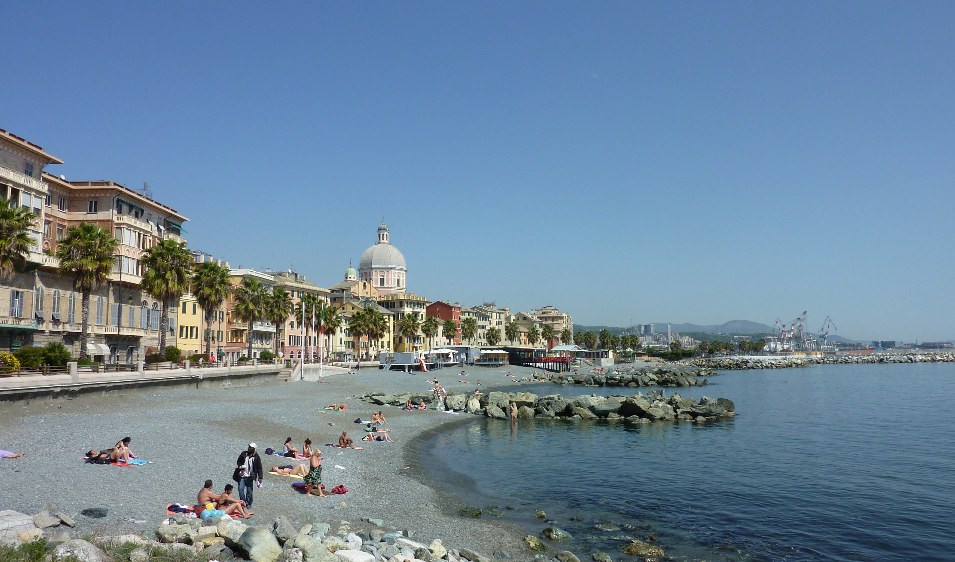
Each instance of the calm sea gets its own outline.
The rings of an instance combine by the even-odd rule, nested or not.
[[[833,365],[801,369],[725,372],[710,379],[710,386],[691,389],[665,389],[686,396],[728,397],[735,402],[739,415],[733,420],[708,424],[662,423],[646,425],[521,420],[513,430],[508,422],[479,418],[436,437],[424,445],[422,463],[429,476],[474,506],[500,508],[500,515],[537,533],[546,525],[533,516],[540,509],[574,537],[560,548],[574,551],[583,559],[599,549],[617,559],[628,539],[654,536],[672,558],[690,560],[898,560],[955,559],[955,364],[906,364],[902,365]],[[527,388],[540,394],[626,394],[629,389],[598,389],[536,385]]]

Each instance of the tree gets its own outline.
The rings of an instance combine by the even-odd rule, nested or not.
[[[551,342],[555,335],[554,331],[553,326],[547,324],[543,326],[541,332],[541,336],[545,343],[547,348],[551,348]]]
[[[505,323],[504,334],[507,340],[513,345],[515,340],[519,338],[520,334],[520,329],[519,325],[515,322],[511,321],[506,324]]]
[[[574,339],[588,349],[595,349],[597,342],[597,338],[595,333],[591,331],[586,331],[578,334]]]
[[[355,316],[359,316],[359,326],[363,329],[359,335],[359,351],[360,349],[360,335],[367,335],[369,340],[369,353],[372,348],[372,341],[378,342],[387,331],[388,325],[388,320],[380,311],[367,305],[363,310],[356,313]]]
[[[440,324],[438,318],[433,316],[428,316],[421,325],[421,332],[429,341],[429,350],[433,348],[433,343],[432,338],[438,333]]]
[[[500,341],[501,336],[500,331],[497,327],[492,327],[487,330],[485,337],[489,346],[496,346]]]
[[[146,251],[140,262],[145,269],[141,286],[147,293],[159,300],[162,304],[160,315],[159,340],[159,353],[164,356],[169,325],[169,308],[178,304],[180,297],[190,288],[190,272],[193,261],[193,257],[183,242],[166,239]]]
[[[203,262],[196,267],[192,276],[192,292],[203,311],[207,329],[205,335],[205,355],[207,359],[211,354],[212,325],[217,312],[231,291],[228,268],[212,262]]]
[[[452,318],[444,321],[443,328],[443,333],[448,341],[448,346],[452,343],[457,331],[457,325]]]
[[[605,329],[600,330],[598,337],[600,348],[608,350],[612,348],[612,335],[609,330]]]
[[[412,313],[407,313],[398,321],[397,331],[406,339],[406,343],[404,347],[405,351],[413,350],[413,344],[421,326],[416,314]]]
[[[265,302],[267,291],[265,287],[258,279],[251,277],[246,277],[235,291],[235,302],[234,313],[237,319],[247,323],[247,337],[248,345],[247,358],[252,359],[252,342],[253,322],[263,319],[265,310]]]
[[[573,336],[572,332],[569,328],[565,328],[561,331],[560,336],[561,342],[566,345],[573,343]]]
[[[361,348],[361,338],[368,333],[368,323],[369,321],[367,313],[366,314],[367,309],[360,309],[362,310],[355,311],[349,319],[348,317],[348,327],[350,332],[353,337],[357,337],[358,341],[358,349],[356,353],[357,358],[360,362],[361,356],[360,352]]]
[[[327,348],[331,348],[331,338],[339,328],[343,322],[339,308],[331,306],[324,306],[322,312],[322,327],[328,343]]]
[[[12,275],[15,271],[23,270],[26,264],[26,259],[33,244],[33,240],[28,232],[35,219],[35,215],[27,208],[13,207],[9,201],[0,201],[0,276],[6,278]]]
[[[530,328],[527,333],[527,338],[530,345],[535,346],[540,339],[540,332],[536,326]]]
[[[299,303],[295,305],[294,312],[297,322],[302,323],[304,318],[304,338],[302,342],[302,354],[303,362],[306,362],[306,344],[309,340],[310,333],[314,332],[316,322],[320,320],[324,305],[324,301],[316,294],[312,293],[303,293]]]
[[[478,328],[478,323],[476,318],[472,317],[463,318],[461,328],[462,338],[470,340],[473,345],[473,340],[477,334]]]
[[[276,337],[274,341],[274,354],[278,357],[279,349],[279,342],[284,341],[284,331],[286,322],[293,309],[293,305],[291,297],[288,292],[281,288],[273,288],[272,292],[265,297],[265,316],[269,322],[276,326]]]
[[[80,339],[80,359],[89,359],[87,348],[90,305],[90,294],[108,278],[114,262],[114,255],[118,242],[110,232],[92,223],[83,223],[69,228],[65,238],[57,245],[57,256],[60,260],[60,273],[72,277],[74,287],[81,292],[81,315],[82,321]]]

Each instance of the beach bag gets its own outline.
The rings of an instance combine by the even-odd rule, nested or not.
[[[234,471],[232,477],[233,481],[237,482],[236,483],[240,482],[242,470],[242,466],[237,466]]]
[[[331,493],[336,494],[344,494],[348,492],[347,488],[342,484],[338,484],[340,485],[337,485],[331,489]]]

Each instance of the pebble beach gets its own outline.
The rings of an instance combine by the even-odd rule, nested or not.
[[[407,412],[395,407],[375,407],[356,398],[372,391],[429,393],[434,377],[449,390],[472,393],[480,379],[482,391],[510,386],[533,371],[512,366],[507,369],[469,368],[463,379],[460,368],[408,373],[367,368],[354,373],[327,367],[320,383],[317,369],[306,371],[306,380],[284,382],[268,378],[215,388],[173,387],[80,395],[74,399],[42,399],[0,405],[0,448],[28,452],[24,458],[0,461],[0,508],[33,514],[51,505],[77,520],[76,535],[130,532],[151,535],[169,502],[193,503],[205,478],[213,479],[216,492],[229,482],[238,455],[250,441],[257,443],[265,471],[291,460],[263,454],[266,447],[279,449],[287,436],[299,447],[307,437],[324,452],[323,482],[329,488],[342,483],[349,493],[321,498],[302,495],[290,486],[298,480],[266,474],[263,488],[255,490],[252,524],[266,524],[282,514],[295,524],[348,522],[353,529],[361,529],[363,519],[379,519],[389,526],[408,530],[412,537],[443,539],[444,544],[473,549],[494,557],[522,559],[521,530],[501,522],[460,517],[460,500],[429,485],[418,466],[420,436],[474,418],[432,410]],[[110,447],[125,435],[132,438],[131,451],[152,464],[127,468],[83,463],[83,453],[89,449]],[[369,419],[373,410],[383,410],[395,440],[391,443],[360,442],[363,426],[354,422],[356,418]],[[363,450],[327,448],[345,430]],[[326,404],[347,403],[348,411],[325,410]]]

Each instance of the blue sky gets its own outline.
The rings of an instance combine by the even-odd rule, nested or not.
[[[21,2],[4,7],[6,85],[0,92],[0,126],[39,144],[67,162],[48,169],[71,179],[113,179],[135,189],[147,181],[157,199],[185,213],[190,246],[250,267],[295,268],[322,286],[333,285],[373,240],[382,217],[408,262],[410,289],[429,298],[474,304],[488,300],[520,310],[550,303],[571,312],[578,323],[621,325],[637,322],[789,321],[807,308],[813,330],[830,314],[846,338],[915,340],[955,338],[954,258],[955,156],[955,2],[405,2],[273,3],[219,2],[132,3]]]

